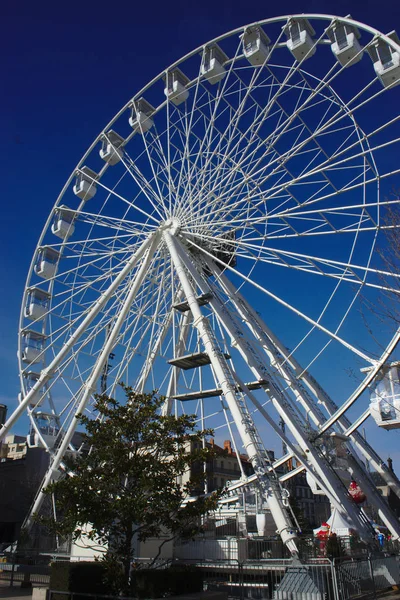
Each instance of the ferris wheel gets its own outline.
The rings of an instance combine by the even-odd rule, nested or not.
[[[298,462],[293,474],[305,470],[314,493],[326,493],[335,509],[348,514],[364,540],[372,534],[364,514],[349,496],[339,473],[345,469],[360,485],[395,538],[400,537],[399,522],[377,492],[363,463],[368,462],[400,497],[400,482],[357,430],[371,413],[386,427],[400,426],[397,366],[389,360],[400,336],[370,316],[368,334],[361,308],[396,294],[399,278],[381,259],[386,230],[392,226],[385,217],[397,201],[389,195],[400,174],[395,156],[400,139],[399,93],[400,75],[400,43],[394,31],[387,35],[350,18],[313,14],[272,18],[227,33],[186,55],[141,89],[99,134],[67,181],[49,216],[33,256],[22,304],[18,350],[21,387],[19,405],[0,432],[3,437],[20,417],[28,413],[31,425],[28,444],[49,449],[50,466],[30,514],[37,512],[43,501],[42,487],[61,475],[65,453],[78,451],[75,414],[91,412],[95,392],[119,395],[118,383],[122,381],[140,391],[156,390],[166,396],[164,412],[197,414],[199,426],[214,428],[216,439],[230,438],[238,455],[245,450],[282,539],[296,553],[296,532],[286,507],[282,477],[275,469],[292,458]],[[286,449],[283,457],[272,459],[268,449],[283,442]],[[376,392],[378,379],[391,389],[383,396]],[[368,387],[375,389],[374,407],[365,400]],[[238,486],[247,484],[242,465]],[[348,377],[346,369],[357,371],[357,378]]]

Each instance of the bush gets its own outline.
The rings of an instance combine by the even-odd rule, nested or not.
[[[137,598],[158,598],[183,594],[188,594],[201,591],[203,588],[202,575],[201,571],[193,567],[181,565],[183,566],[174,566],[167,569],[139,569],[132,572],[131,589],[131,595]]]
[[[137,569],[132,572],[130,591],[131,596],[137,598],[159,598],[202,591],[203,587],[201,571],[192,566],[178,565],[165,569]],[[107,570],[106,565],[100,562],[56,562],[51,564],[50,589],[54,591],[74,592],[74,600],[89,600],[83,596],[79,596],[79,592],[83,594],[96,594],[113,595],[112,589],[106,584],[107,578]],[[54,600],[70,600],[64,593],[54,594]]]
[[[78,592],[89,594],[107,594],[110,592],[104,584],[105,572],[105,568],[103,564],[99,562],[63,562],[52,563],[50,577],[50,589],[55,591]],[[55,600],[68,600],[68,596],[61,594],[54,594]],[[79,600],[79,596],[75,596],[76,600]]]

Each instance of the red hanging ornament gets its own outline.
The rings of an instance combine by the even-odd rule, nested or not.
[[[350,483],[348,491],[353,500],[356,504],[361,504],[366,500],[366,496],[365,494],[357,483],[356,481],[352,480]]]

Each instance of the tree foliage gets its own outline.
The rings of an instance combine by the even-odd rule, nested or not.
[[[216,508],[219,493],[206,497],[200,497],[184,505],[184,500],[201,485],[204,470],[191,468],[200,461],[206,461],[213,456],[213,448],[203,447],[202,441],[206,435],[213,434],[211,430],[198,431],[194,415],[161,416],[160,409],[164,399],[154,394],[139,394],[125,386],[126,402],[122,403],[105,395],[97,396],[95,407],[98,412],[96,421],[80,414],[79,421],[86,428],[85,445],[88,451],[65,457],[65,463],[69,475],[52,484],[45,490],[47,494],[54,494],[59,514],[58,519],[48,524],[61,536],[71,535],[76,541],[90,524],[88,536],[94,543],[103,545],[106,549],[105,557],[113,566],[114,573],[121,569],[123,585],[116,586],[123,590],[127,588],[130,569],[135,550],[132,546],[132,538],[136,533],[140,542],[167,532],[170,537],[191,537],[200,530],[200,516]]]

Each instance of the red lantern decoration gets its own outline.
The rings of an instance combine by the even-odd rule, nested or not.
[[[366,500],[366,496],[365,494],[357,483],[356,481],[352,480],[350,483],[348,491],[353,500],[356,504],[361,504]]]

